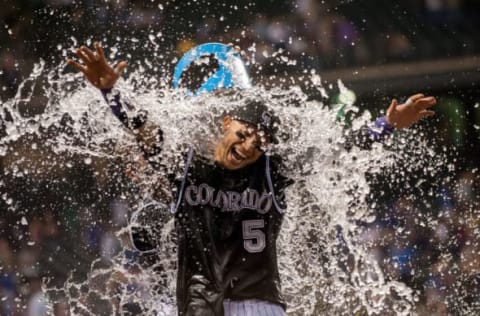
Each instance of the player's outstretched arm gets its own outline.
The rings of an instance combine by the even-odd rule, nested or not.
[[[118,90],[114,93],[112,89],[124,70],[127,66],[126,61],[121,61],[113,68],[107,61],[103,49],[99,42],[94,43],[95,51],[91,50],[85,46],[82,46],[76,50],[76,54],[82,63],[77,62],[71,59],[67,59],[67,63],[83,73],[89,82],[101,91],[112,112],[125,126],[133,131],[141,148],[148,159],[160,153],[163,140],[163,133],[160,128],[151,124],[151,122],[147,122],[147,112],[140,110],[135,112],[133,106],[122,99]],[[127,114],[127,110],[134,113]]]
[[[124,69],[128,66],[125,61],[121,61],[113,68],[106,60],[103,49],[99,42],[94,43],[95,50],[93,51],[85,46],[82,46],[76,50],[76,54],[83,63],[82,64],[71,59],[67,59],[67,63],[83,73],[88,81],[97,88],[104,90],[113,88],[113,87],[119,78]]]
[[[385,115],[377,119],[371,127],[365,126],[357,131],[348,133],[345,146],[347,150],[353,146],[357,146],[363,149],[370,149],[372,144],[375,142],[380,142],[388,136],[393,133],[394,129],[406,128],[411,126],[424,118],[432,116],[436,113],[429,109],[436,104],[436,99],[431,96],[426,96],[423,94],[415,94],[408,98],[406,102],[399,105],[397,100],[393,99]]]
[[[124,61],[119,62],[114,68],[107,61],[103,49],[99,43],[95,41],[95,52],[83,45],[75,51],[78,57],[83,63],[82,64],[71,59],[67,59],[67,64],[72,66],[83,73],[88,81],[102,92],[104,98],[109,105],[113,113],[127,128],[132,129],[137,128],[143,124],[145,117],[144,113],[137,114],[133,118],[129,118],[126,109],[133,110],[132,106],[120,98],[120,93],[113,94],[112,89],[127,65]]]

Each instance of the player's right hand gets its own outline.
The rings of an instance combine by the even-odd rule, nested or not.
[[[99,89],[109,89],[113,87],[123,71],[128,64],[124,61],[119,62],[115,67],[109,65],[106,59],[101,45],[97,42],[94,42],[95,52],[84,46],[82,46],[76,50],[76,54],[83,63],[83,65],[71,59],[67,59],[67,64],[72,66],[83,73],[89,82]]]

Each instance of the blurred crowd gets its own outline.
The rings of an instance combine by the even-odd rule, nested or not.
[[[31,71],[32,64],[41,58],[56,63],[65,58],[62,54],[62,48],[83,44],[88,39],[103,40],[136,56],[135,60],[151,56],[152,47],[147,45],[153,41],[162,48],[157,54],[173,57],[179,56],[195,44],[212,41],[232,42],[247,50],[263,73],[270,74],[276,72],[278,65],[272,67],[272,58],[280,49],[290,58],[283,60],[290,72],[313,68],[319,70],[349,66],[360,66],[392,62],[472,55],[480,52],[480,45],[477,40],[477,32],[480,22],[480,4],[474,0],[404,0],[393,4],[381,0],[333,1],[300,0],[250,3],[227,0],[205,6],[202,1],[137,1],[119,0],[113,1],[37,0],[33,1],[4,2],[0,3],[0,16],[4,24],[0,29],[0,76],[1,96],[11,96],[23,77]]]
[[[479,212],[480,202],[480,174],[478,169],[462,171],[454,180],[439,187],[437,192],[432,192],[422,197],[409,194],[402,194],[387,202],[378,213],[376,221],[369,226],[363,237],[363,241],[371,244],[371,253],[378,261],[387,278],[404,282],[418,291],[417,311],[418,315],[474,315],[480,311],[480,220]]]
[[[94,261],[96,267],[105,267],[111,265],[113,258],[123,249],[116,233],[120,228],[125,226],[128,219],[126,205],[119,199],[113,199],[109,208],[95,210],[84,205],[78,205],[72,208],[18,216],[3,217],[0,222],[0,315],[11,316],[44,316],[48,315],[61,316],[69,315],[74,302],[78,301],[77,305],[89,306],[89,287],[95,291],[91,282],[87,278]],[[113,315],[109,304],[99,304],[95,307],[105,311],[99,315]],[[79,288],[65,286],[66,282],[75,282]],[[97,211],[110,215],[103,219],[96,214]],[[47,287],[49,299],[45,297]],[[76,288],[78,292],[71,291]]]

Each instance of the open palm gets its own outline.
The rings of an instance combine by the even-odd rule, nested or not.
[[[436,104],[436,99],[431,96],[426,97],[425,95],[421,94],[415,94],[410,97],[404,104],[398,104],[397,100],[393,99],[390,106],[387,110],[386,117],[387,121],[392,127],[399,128],[405,128],[410,126],[414,124],[423,118],[432,116],[436,113],[428,109]]]
[[[71,59],[67,59],[67,63],[83,73],[89,82],[91,82],[96,87],[100,89],[109,89],[113,87],[123,71],[128,64],[124,61],[119,62],[115,67],[110,66],[107,61],[104,54],[103,49],[99,43],[94,42],[95,52],[84,46],[82,46],[76,50],[76,54],[84,64],[81,64]]]

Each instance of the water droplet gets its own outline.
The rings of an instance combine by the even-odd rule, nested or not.
[[[28,223],[27,219],[23,216],[21,219],[21,224],[25,226],[29,224]]]
[[[156,45],[155,40],[156,39],[155,36],[156,35],[150,34],[149,33],[148,37],[151,43],[155,45]]]

